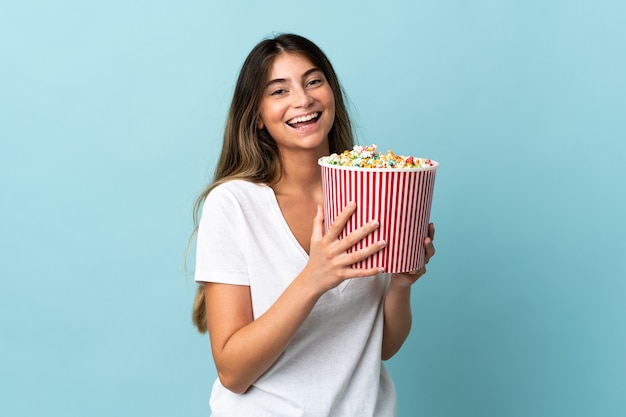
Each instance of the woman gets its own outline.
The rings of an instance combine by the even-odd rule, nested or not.
[[[337,238],[356,207],[351,202],[324,235],[323,226],[321,176],[317,160],[322,156],[352,148],[353,140],[351,127],[338,79],[328,59],[316,45],[301,36],[286,34],[260,42],[244,61],[236,86],[225,129],[224,142],[213,183],[199,198],[195,213],[203,206],[198,230],[195,279],[199,284],[194,307],[194,320],[200,332],[209,331],[212,353],[219,377],[214,384],[210,405],[214,416],[360,416],[396,416],[395,387],[381,362],[396,353],[408,335],[411,326],[410,287],[426,270],[387,275],[380,269],[355,269],[350,266],[386,247],[382,241],[348,254],[347,249],[379,227],[375,218],[342,240]],[[434,230],[431,224],[425,244],[427,260],[435,253],[432,241]]]

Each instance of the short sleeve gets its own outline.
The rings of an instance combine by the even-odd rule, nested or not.
[[[213,189],[208,195],[203,206],[197,236],[195,282],[212,282],[241,285],[250,285],[248,270],[244,257],[245,227],[247,223],[243,210],[235,195],[222,185]]]

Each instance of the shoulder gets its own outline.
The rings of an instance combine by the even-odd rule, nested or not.
[[[263,191],[269,187],[267,185],[254,183],[246,180],[236,179],[232,179],[224,182],[214,187],[209,194],[224,195],[230,194],[231,195],[241,195],[258,193],[265,192]]]
[[[214,187],[207,196],[204,205],[204,209],[221,207],[224,211],[231,210],[239,210],[251,207],[258,207],[263,205],[268,200],[267,196],[270,189],[268,185],[254,183],[244,180],[229,180]]]
[[[244,180],[240,180],[231,180],[221,183],[211,190],[207,197],[207,200],[212,199],[232,199],[240,201],[252,198],[258,198],[259,196],[267,193],[268,186],[264,184],[259,184]]]

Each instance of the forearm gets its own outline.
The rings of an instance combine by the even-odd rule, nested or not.
[[[255,320],[252,311],[252,302],[249,287],[223,286],[205,285],[208,325],[214,359],[220,379],[225,387],[234,392],[243,393],[264,373],[270,368],[284,351],[292,338],[309,315],[318,300],[324,293],[347,279],[368,277],[380,272],[379,268],[355,269],[350,266],[370,256],[386,247],[382,241],[355,252],[348,253],[347,249],[363,239],[379,226],[377,222],[370,222],[341,239],[337,239],[356,206],[352,204],[337,217],[327,232],[323,234],[323,210],[319,205],[312,232],[309,259],[305,267],[267,311]]]
[[[319,297],[303,280],[296,279],[264,314],[252,321],[235,332],[220,346],[213,346],[213,354],[220,379],[223,385],[233,392],[243,393],[273,364],[283,352],[293,336],[310,313]]]
[[[382,351],[382,359],[386,360],[392,357],[399,350],[406,339],[410,331],[412,323],[412,317],[410,300],[411,286],[394,285],[393,278],[392,282],[385,298],[384,305],[384,321]]]

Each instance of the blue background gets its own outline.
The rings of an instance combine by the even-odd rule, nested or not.
[[[257,41],[275,32],[295,32],[311,38],[328,54],[348,93],[360,142],[440,160],[432,217],[437,226],[437,255],[413,290],[414,328],[402,351],[388,363],[398,389],[400,416],[622,416],[626,411],[625,198],[626,116],[626,3],[619,1],[415,1],[294,3],[286,1],[135,1],[21,0],[0,4],[0,152],[2,260],[0,264],[0,416],[206,416],[214,371],[207,337],[197,334],[189,321],[194,285],[184,263],[193,200],[210,179],[235,79],[245,56]]]

